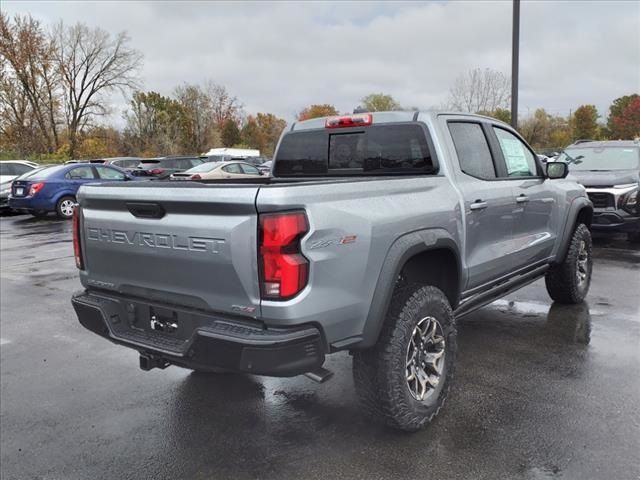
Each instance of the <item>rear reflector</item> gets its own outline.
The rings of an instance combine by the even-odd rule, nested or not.
[[[310,230],[305,212],[291,212],[289,213],[267,214],[260,215],[260,243],[259,247],[260,257],[260,280],[262,299],[283,300],[291,298],[299,293],[307,285],[309,265],[308,261],[302,254],[300,248],[300,239]]]
[[[372,114],[369,113],[365,114],[361,114],[342,116],[331,117],[327,118],[325,124],[325,128],[338,128],[353,127],[370,126],[372,123]]]
[[[201,180],[202,178],[199,174],[195,174],[190,177],[191,180]]]
[[[78,269],[82,270],[84,266],[82,258],[81,239],[80,237],[81,233],[80,218],[80,206],[75,206],[73,213],[72,221],[73,239],[73,245],[75,261],[76,265]]]

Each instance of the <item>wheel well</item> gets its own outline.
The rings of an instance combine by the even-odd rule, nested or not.
[[[590,228],[592,223],[593,213],[593,209],[585,205],[578,213],[575,226],[576,226],[582,223],[586,225],[586,226]]]
[[[460,290],[459,287],[460,275],[458,262],[455,253],[446,248],[439,248],[418,253],[408,259],[403,266],[400,273],[399,281],[410,283],[417,283],[434,286],[442,290],[449,300],[451,307],[455,309],[458,303]]]

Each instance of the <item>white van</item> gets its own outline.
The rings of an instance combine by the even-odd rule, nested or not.
[[[260,157],[260,151],[256,149],[248,149],[228,148],[224,147],[222,148],[214,148],[203,155],[206,156],[212,156],[221,155],[240,158],[256,157]]]

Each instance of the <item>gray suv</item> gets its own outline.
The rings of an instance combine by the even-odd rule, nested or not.
[[[593,210],[583,186],[566,178],[567,164],[553,161],[544,168],[520,134],[501,122],[481,116],[451,113],[381,112],[309,120],[292,124],[279,140],[270,177],[184,182],[137,182],[81,186],[74,223],[74,252],[83,288],[71,300],[81,324],[104,338],[139,351],[142,369],[175,365],[206,372],[230,371],[273,376],[307,375],[321,382],[331,374],[323,366],[326,355],[345,350],[352,352],[355,386],[366,412],[380,421],[408,432],[422,427],[436,415],[445,401],[454,371],[456,351],[456,319],[544,276],[549,295],[557,302],[580,303],[589,290],[592,268],[590,226]]]

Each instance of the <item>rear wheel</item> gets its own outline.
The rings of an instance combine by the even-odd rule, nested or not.
[[[587,294],[591,283],[592,267],[592,241],[590,232],[585,224],[579,224],[574,232],[564,261],[551,267],[546,274],[545,279],[546,288],[551,298],[557,302],[568,304],[577,304],[583,301]]]
[[[366,413],[375,420],[404,431],[415,431],[421,429],[437,415],[447,396],[454,370],[454,363],[457,349],[454,315],[447,299],[440,289],[430,286],[413,285],[399,290],[395,294],[377,344],[371,349],[353,352],[354,382],[358,396]]]
[[[71,219],[73,215],[73,210],[74,212],[76,202],[75,198],[70,196],[66,196],[59,199],[56,206],[56,212],[59,218],[64,219]]]

